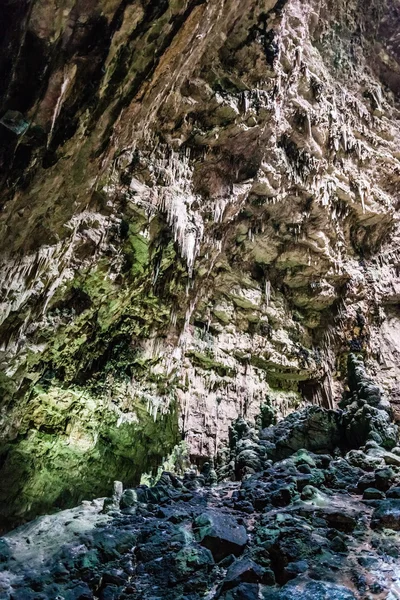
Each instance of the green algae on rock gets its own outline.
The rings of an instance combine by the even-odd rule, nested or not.
[[[0,496],[1,510],[5,526],[11,521],[22,520],[50,510],[74,506],[80,501],[96,495],[104,495],[111,490],[113,481],[118,478],[134,483],[139,483],[142,472],[155,470],[163,459],[169,454],[180,438],[176,401],[171,398],[169,404],[165,405],[165,399],[155,395],[136,395],[125,382],[114,387],[114,394],[96,396],[84,388],[68,386],[64,388],[53,383],[45,390],[35,387],[29,401],[29,411],[21,423],[17,437],[8,441],[3,450],[3,469],[9,485]],[[9,497],[14,500],[10,506]]]
[[[396,42],[397,17],[393,0],[372,0],[366,7],[358,1],[202,0],[72,2],[60,7],[47,0],[30,3],[5,3],[4,30],[0,24],[0,159],[3,202],[0,218],[0,391],[0,493],[9,518],[20,493],[20,465],[25,465],[27,489],[46,491],[58,507],[69,503],[61,477],[47,475],[52,459],[70,473],[98,473],[107,459],[129,479],[162,462],[182,436],[189,447],[189,459],[200,466],[229,438],[229,424],[240,416],[253,421],[268,397],[279,418],[308,402],[332,409],[345,388],[348,351],[361,353],[379,385],[395,407],[399,393],[398,224],[396,213],[399,179],[399,63]],[[359,435],[355,425],[362,422],[361,440],[371,433],[390,450],[395,430],[378,408],[369,404],[345,424],[349,438]],[[47,499],[30,494],[28,503],[21,496],[15,518],[43,510]],[[362,404],[370,386],[365,382],[351,402]],[[96,493],[108,493],[109,480],[99,477]],[[120,415],[136,415],[139,422],[120,421]]]

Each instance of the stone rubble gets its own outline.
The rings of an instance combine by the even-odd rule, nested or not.
[[[0,600],[290,600],[396,600],[400,589],[400,479],[400,450],[397,426],[392,424],[381,390],[368,378],[360,358],[349,356],[350,389],[339,410],[310,407],[295,412],[277,424],[264,425],[275,418],[269,409],[261,412],[258,429],[240,418],[231,425],[229,446],[212,461],[205,463],[201,472],[187,471],[183,477],[165,471],[153,487],[142,485],[126,490],[116,481],[113,496],[103,501],[87,502],[77,509],[64,511],[23,526],[0,539]],[[358,423],[359,438],[350,435],[346,423]],[[372,411],[373,419],[366,417],[362,407]],[[380,420],[387,424],[387,437]]]

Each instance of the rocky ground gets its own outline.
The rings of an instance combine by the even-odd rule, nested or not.
[[[391,410],[380,389],[367,376],[362,362],[355,357],[349,359],[349,392],[338,411],[311,407],[296,412],[274,426],[274,412],[264,407],[256,429],[239,418],[231,428],[229,446],[220,452],[215,465],[205,462],[201,475],[191,470],[181,478],[165,471],[155,486],[123,490],[116,482],[114,496],[103,501],[84,502],[80,507],[37,519],[2,538],[0,548],[0,598],[6,600],[117,600],[198,600],[202,599],[241,600],[394,600],[400,596],[400,453],[397,427],[391,422]]]

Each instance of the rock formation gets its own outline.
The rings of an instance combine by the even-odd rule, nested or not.
[[[117,481],[112,498],[83,503],[80,507],[38,519],[0,538],[0,600],[94,600],[251,600],[395,600],[400,592],[400,570],[400,451],[397,426],[392,423],[385,403],[376,402],[376,394],[362,395],[367,383],[360,363],[351,356],[357,392],[348,395],[344,410],[330,410],[315,406],[294,412],[276,425],[254,427],[240,417],[231,425],[229,446],[220,454],[215,470],[211,464],[204,465],[201,474],[189,470],[182,478],[164,471],[155,486],[126,489]],[[349,433],[346,423],[356,423],[363,437],[360,443]]]
[[[201,466],[227,442],[230,423],[239,416],[253,423],[262,405],[270,407],[279,418],[308,403],[333,409],[345,389],[348,352],[361,353],[379,389],[377,405],[385,394],[396,419],[400,400],[398,343],[400,339],[398,225],[400,157],[400,94],[399,6],[397,0],[189,0],[69,0],[61,5],[49,0],[6,0],[2,9],[0,68],[0,150],[2,205],[0,220],[1,343],[0,512],[5,527],[50,510],[72,506],[84,498],[110,494],[114,478],[135,486],[144,472],[154,471],[184,437],[192,462]]]

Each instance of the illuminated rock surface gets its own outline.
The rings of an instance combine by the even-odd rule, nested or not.
[[[277,425],[256,429],[239,417],[230,429],[230,444],[218,454],[215,466],[205,464],[200,474],[189,470],[182,478],[164,471],[155,486],[124,489],[116,482],[114,496],[103,501],[83,502],[81,506],[37,519],[0,538],[0,600],[43,600],[55,598],[69,600],[142,600],[328,600],[396,599],[400,588],[400,464],[387,463],[387,457],[400,457],[400,447],[390,444],[391,453],[376,442],[376,420],[364,432],[363,446],[357,448],[346,436],[345,421],[363,421],[360,406],[374,409],[376,417],[388,414],[383,407],[373,407],[355,392],[340,412],[312,406],[295,412]],[[394,445],[398,440],[397,427],[392,425],[395,434]],[[304,431],[319,433],[305,438]],[[315,427],[330,421],[331,427]],[[290,448],[283,440],[293,440]]]
[[[252,423],[265,402],[279,418],[311,402],[331,409],[340,400],[346,380],[348,351],[363,353],[369,371],[398,418],[399,386],[400,297],[398,231],[400,121],[399,10],[397,1],[263,0],[68,1],[61,4],[43,0],[34,3],[5,0],[0,28],[0,152],[2,199],[0,219],[1,354],[0,513],[4,529],[56,508],[72,507],[83,499],[110,494],[114,478],[129,486],[138,484],[142,473],[154,471],[184,436],[192,462],[200,465],[228,440],[229,424],[240,415]],[[391,425],[371,407],[359,416],[365,430],[373,420],[384,451],[390,451]],[[350,420],[346,425],[349,435],[358,435]]]

